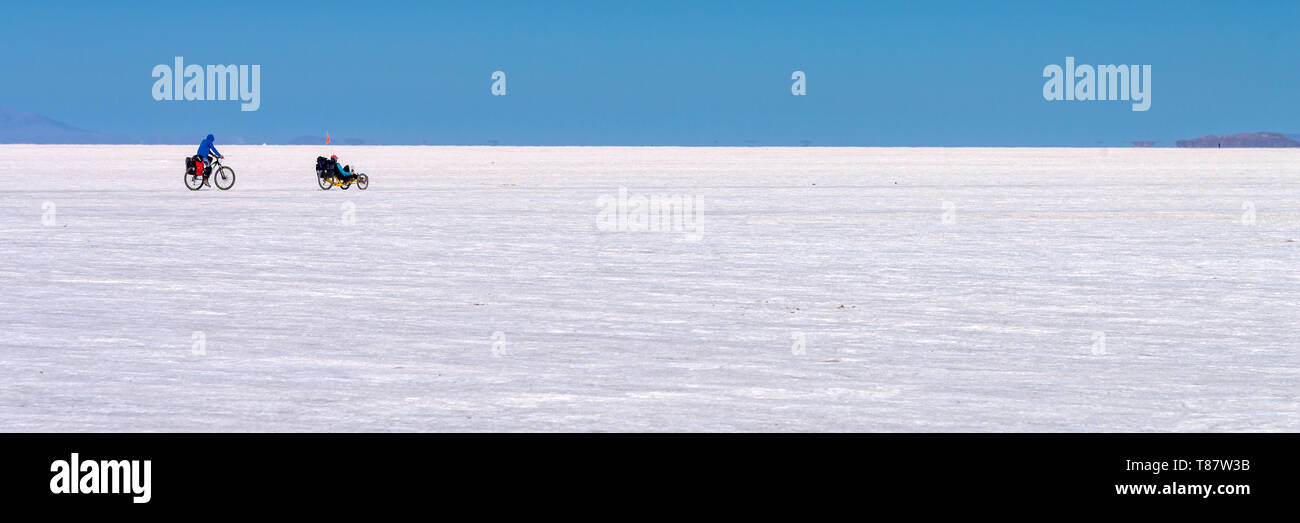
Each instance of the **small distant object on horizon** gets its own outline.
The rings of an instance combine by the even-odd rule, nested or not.
[[[1179,140],[1175,142],[1176,147],[1183,148],[1279,148],[1300,147],[1300,142],[1281,133],[1269,132],[1260,132],[1256,133],[1244,133],[1219,136],[1211,135],[1193,139]]]
[[[330,137],[327,142],[326,136],[302,135],[294,138],[289,141],[288,145],[319,145],[323,143],[328,144],[354,146],[368,144],[369,140],[356,138],[340,139]]]
[[[1130,142],[1133,147],[1137,147],[1144,148],[1154,147],[1158,142],[1150,140],[1139,140]]]

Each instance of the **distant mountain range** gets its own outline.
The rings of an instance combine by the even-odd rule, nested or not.
[[[193,135],[154,135],[132,138],[125,135],[104,133],[82,129],[47,117],[30,113],[7,107],[0,107],[0,144],[197,144],[205,132],[198,132]],[[315,145],[324,145],[325,137],[303,136],[293,140],[288,144]],[[230,144],[262,143],[235,136],[222,136],[219,143]],[[370,143],[368,140],[351,138],[340,139],[336,137],[331,142],[340,145],[360,145]]]
[[[42,116],[6,107],[0,107],[0,144],[196,144],[200,136],[155,135],[142,138],[132,139],[124,135],[104,133],[86,130]],[[1174,146],[1182,148],[1263,148],[1300,147],[1300,133],[1257,132],[1218,136],[1214,135],[1176,141]],[[325,136],[303,135],[282,143],[290,145],[325,145]],[[377,143],[365,139],[332,137],[331,142],[337,145],[364,145]],[[233,144],[258,143],[239,137],[222,137],[222,143]],[[1134,147],[1155,147],[1159,142],[1148,140],[1130,141]],[[489,140],[486,145],[496,145],[497,140]],[[810,141],[804,140],[801,145],[811,145]]]
[[[1193,139],[1181,140],[1175,142],[1176,147],[1185,148],[1279,148],[1300,147],[1300,142],[1281,133],[1267,132],[1257,132],[1218,136],[1212,135]]]
[[[130,143],[124,136],[101,133],[82,129],[38,115],[28,113],[0,106],[0,143],[55,144],[111,144]]]

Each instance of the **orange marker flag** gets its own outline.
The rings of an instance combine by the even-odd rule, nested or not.
[[[331,141],[328,131],[327,134],[325,143],[328,145]]]

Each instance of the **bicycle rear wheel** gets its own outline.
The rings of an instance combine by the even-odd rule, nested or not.
[[[221,190],[227,190],[231,188],[235,181],[235,174],[232,168],[223,166],[213,176],[216,187]]]
[[[184,176],[184,182],[187,188],[192,191],[197,191],[202,187],[203,181],[202,176],[186,173]]]

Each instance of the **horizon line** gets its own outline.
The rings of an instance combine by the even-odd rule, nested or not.
[[[900,149],[906,148],[917,149],[1134,149],[1138,150],[1153,149],[1300,149],[1300,146],[1280,147],[1180,147],[1175,145],[1157,146],[1113,145],[1071,145],[1051,146],[1029,145],[778,145],[723,145],[645,144],[443,144],[297,144],[275,143],[224,143],[222,147],[424,147],[488,147],[507,148],[576,147],[591,148],[607,147],[628,148],[639,147],[650,148],[656,147],[669,148],[745,148],[834,149],[849,148]],[[192,147],[189,143],[34,143],[7,142],[0,146],[157,146]]]

